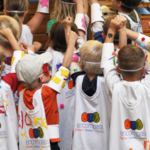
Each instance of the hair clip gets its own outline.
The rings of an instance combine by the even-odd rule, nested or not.
[[[119,68],[120,71],[127,72],[135,72],[140,70],[144,67],[142,65],[142,67],[137,69],[131,70],[127,70]]]
[[[81,60],[81,61],[91,64],[101,64],[101,62],[92,62]]]
[[[61,2],[65,4],[76,5],[76,3],[64,2],[66,1],[61,0]]]

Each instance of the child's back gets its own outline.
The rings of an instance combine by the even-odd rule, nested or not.
[[[110,111],[109,105],[109,101],[105,90],[104,83],[104,78],[99,75],[101,72],[100,66],[101,56],[102,44],[96,41],[88,41],[82,46],[80,50],[81,62],[81,66],[86,73],[86,74],[83,72],[79,72],[79,65],[78,68],[76,63],[72,64],[71,71],[73,73],[72,76],[76,86],[75,99],[75,106],[74,125],[73,150],[77,150],[82,149],[90,150],[92,149],[96,150],[100,149],[107,150],[109,149],[109,119],[110,121],[109,114],[109,109]]]
[[[150,93],[147,87],[148,87],[150,81],[148,74],[143,80],[143,75],[145,72],[145,65],[144,67],[145,60],[145,56],[141,48],[133,45],[129,45],[122,47],[118,54],[118,65],[116,68],[113,64],[113,60],[109,59],[112,55],[114,47],[113,43],[114,37],[118,27],[120,35],[121,36],[126,30],[125,24],[126,25],[125,21],[121,22],[117,19],[113,19],[110,26],[103,49],[103,54],[101,67],[104,67],[104,71],[106,87],[109,96],[112,100],[111,116],[110,135],[110,150],[114,150],[139,149],[143,150],[144,149],[149,148],[148,143],[150,136],[149,125],[150,127],[150,117],[149,108],[150,104],[149,100],[150,96]],[[122,37],[120,43],[127,39]],[[111,39],[110,37],[111,34]]]

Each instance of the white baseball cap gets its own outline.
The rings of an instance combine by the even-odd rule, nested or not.
[[[39,76],[41,72],[43,65],[49,63],[52,59],[52,54],[50,52],[46,52],[44,53],[39,55],[35,54],[26,54],[23,58],[19,60],[17,64],[15,70],[16,68],[16,73],[19,81],[23,82],[29,85],[35,81]]]

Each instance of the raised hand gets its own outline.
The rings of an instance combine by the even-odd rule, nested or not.
[[[8,38],[13,36],[12,30],[9,28],[5,28],[1,30],[0,29],[0,34],[8,39]]]
[[[120,20],[116,18],[117,19],[112,19],[110,25],[110,27],[109,28],[115,31],[115,32],[119,30],[119,29],[123,27],[124,23]]]
[[[117,15],[115,18],[115,19],[119,19],[121,22],[122,20],[123,26],[127,27],[126,26],[127,22],[127,18],[126,17],[121,15]]]

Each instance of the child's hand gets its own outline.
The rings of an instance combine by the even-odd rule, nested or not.
[[[41,43],[37,42],[33,42],[33,46],[32,44],[28,49],[34,52],[35,53],[36,53],[41,49],[42,45]]]
[[[21,50],[25,52],[27,55],[28,53],[28,44],[25,42],[20,42],[19,47],[20,45]]]
[[[0,29],[0,34],[8,39],[9,38],[13,37],[13,34],[11,29],[9,28],[5,28],[1,30]]]
[[[118,16],[114,19],[120,19],[118,20],[122,21],[123,25],[123,27],[126,27],[127,22],[127,18],[126,17],[121,15],[116,15]]]
[[[112,19],[110,25],[110,27],[109,28],[115,31],[115,32],[119,30],[121,27],[122,29],[123,24],[124,23],[120,20],[116,18],[117,19]]]
[[[78,36],[74,31],[70,31],[68,43],[72,45],[73,44],[74,46],[78,38]]]
[[[71,17],[66,17],[61,23],[64,28],[64,29],[71,30],[71,25],[73,21],[73,18]]]

